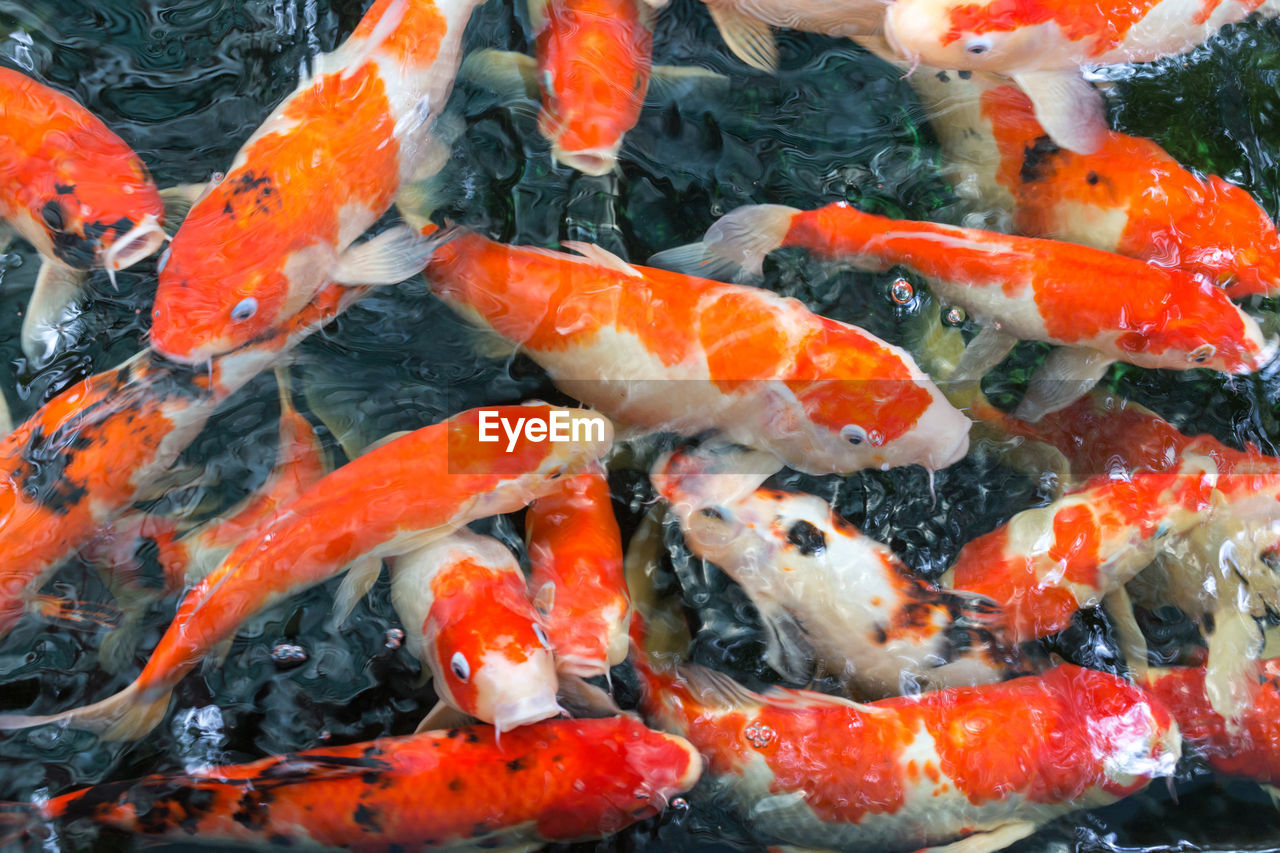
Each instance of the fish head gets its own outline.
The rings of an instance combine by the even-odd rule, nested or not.
[[[1280,236],[1273,221],[1248,192],[1215,176],[1207,178],[1208,194],[1193,221],[1182,226],[1192,244],[1185,254],[1183,268],[1206,275],[1236,299],[1255,294],[1269,295],[1280,291]]]
[[[441,572],[432,585],[435,596],[424,627],[423,638],[438,695],[452,706],[493,725],[501,732],[562,713],[556,698],[558,686],[554,657],[544,627],[525,594],[523,578],[509,551],[496,542],[492,544],[505,551],[497,571],[485,554],[463,556],[446,572]]]
[[[621,746],[625,752],[625,770],[634,775],[635,783],[631,788],[631,802],[626,804],[627,812],[633,819],[644,819],[655,815],[665,808],[672,797],[693,787],[701,776],[704,766],[702,757],[696,748],[683,737],[649,729],[638,720],[623,717],[618,719],[626,720]]]
[[[1090,746],[1106,774],[1102,787],[1115,797],[1128,796],[1144,787],[1154,778],[1173,775],[1181,755],[1182,739],[1178,726],[1168,708],[1152,695],[1122,679],[1101,672],[1060,667],[1050,675],[1075,679],[1070,689],[1075,695],[1072,703],[1089,717]]]
[[[1118,336],[1117,347],[1131,356],[1125,359],[1141,366],[1172,369],[1190,369],[1201,368],[1234,374],[1252,373],[1275,359],[1280,340],[1267,338],[1254,318],[1240,309],[1223,292],[1204,281],[1188,276],[1179,276],[1178,281],[1170,291],[1169,304],[1164,311],[1160,325],[1144,332],[1129,332]]]
[[[905,60],[938,68],[1010,73],[1034,70],[1040,67],[1053,25],[1019,12],[1018,5],[1004,0],[977,0],[971,3],[960,0],[895,0],[886,11],[884,29],[886,39],[895,52]]]
[[[598,176],[613,171],[624,134],[637,123],[649,82],[652,45],[652,33],[640,22],[634,4],[623,3],[607,15],[565,8],[570,4],[550,4],[551,17],[538,42],[538,79],[543,104],[538,121],[539,132],[550,142],[554,159],[587,175]]]
[[[116,151],[123,144],[116,140],[115,146],[96,145],[88,152],[96,156],[69,158],[49,180],[49,185],[32,194],[28,203],[29,213],[57,259],[68,266],[82,270],[102,267],[112,273],[124,269],[155,252],[166,239],[161,226],[164,215],[163,205],[158,191],[141,160],[129,150]]]
[[[882,468],[918,464],[935,471],[955,463],[967,453],[971,421],[951,404],[904,350],[890,345],[861,330],[823,318],[830,333],[812,336],[799,356],[796,377],[785,382],[793,398],[768,413],[774,437],[770,447],[793,468],[812,474],[847,473],[866,468]]]

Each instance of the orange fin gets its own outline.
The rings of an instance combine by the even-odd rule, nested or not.
[[[120,609],[113,605],[95,602],[69,600],[54,595],[37,595],[32,599],[30,607],[33,612],[46,621],[75,629],[86,629],[98,627],[113,628],[120,624],[123,615]]]

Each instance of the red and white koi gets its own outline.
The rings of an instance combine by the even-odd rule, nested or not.
[[[556,698],[558,684],[551,643],[526,593],[525,578],[513,554],[502,542],[461,529],[443,539],[394,559],[391,572],[391,598],[405,628],[407,647],[429,668],[438,697],[452,708],[495,726],[499,734],[562,713]]]
[[[726,284],[629,264],[593,245],[570,244],[587,258],[537,248],[506,246],[467,232],[438,248],[426,272],[434,292],[464,317],[512,342],[547,370],[560,389],[618,421],[643,430],[664,430],[692,434],[715,428],[735,442],[768,450],[789,466],[810,473],[850,472],[862,468],[912,464],[941,469],[962,458],[968,447],[968,420],[948,403],[906,352],[860,329],[813,314],[801,303],[758,288]]]
[[[1254,11],[1275,14],[1274,0],[1142,0],[1135,2],[1073,3],[1033,0],[1013,4],[997,0],[907,0],[889,5],[884,22],[885,38],[903,59],[939,68],[987,71],[1011,77],[1034,102],[1036,118],[1058,145],[1080,153],[1094,153],[1103,142],[1107,128],[1103,97],[1084,80],[1080,70],[1086,67],[1150,61],[1186,52],[1213,35],[1220,27],[1242,20]]]
[[[62,311],[80,294],[86,272],[104,268],[111,276],[155,252],[165,240],[163,201],[142,160],[124,141],[74,99],[13,69],[0,68],[0,217],[39,252],[42,262],[22,326],[22,346],[28,357],[38,360],[58,344],[55,324]]]
[[[54,722],[97,731],[109,739],[132,739],[150,731],[166,713],[172,688],[205,656],[229,644],[244,621],[274,604],[359,564],[360,574],[381,558],[404,554],[424,546],[476,519],[517,510],[548,490],[556,478],[571,473],[606,452],[613,442],[608,422],[593,412],[534,405],[466,411],[447,421],[420,429],[374,448],[315,483],[274,519],[234,549],[217,569],[186,595],[171,625],[138,678],[124,690],[96,704],[49,716],[0,715],[0,730]],[[523,437],[511,450],[483,438],[482,413],[502,418],[537,418],[549,424],[557,411],[572,422],[586,422],[580,440],[555,443]],[[355,602],[349,600],[337,606],[341,614]]]
[[[536,609],[542,615],[560,673],[586,678],[603,675],[626,658],[629,644],[627,631],[630,601],[623,574],[623,555],[620,530],[612,506],[606,473],[602,465],[594,465],[575,477],[563,479],[555,490],[533,501],[525,515],[525,534],[531,569],[529,588]]]
[[[216,766],[191,774],[150,776],[128,782],[107,783],[65,794],[29,808],[34,815],[61,824],[87,823],[181,844],[202,842],[389,853],[397,850],[536,849],[547,843],[591,840],[660,813],[674,796],[694,786],[702,770],[701,758],[685,739],[650,730],[633,718],[550,720],[507,733],[496,743],[492,727],[481,725],[295,752],[238,765]],[[21,840],[12,832],[1,836],[7,844]]]
[[[816,496],[760,488],[738,495],[750,481],[740,474],[716,474],[716,469],[744,466],[681,451],[658,460],[651,475],[655,488],[671,504],[691,551],[718,566],[743,587],[758,612],[769,636],[766,658],[772,667],[795,681],[807,682],[813,661],[851,687],[855,696],[870,699],[953,686],[995,682],[1010,673],[1012,660],[1005,638],[1004,617],[995,602],[982,596],[944,590],[914,575],[886,546],[862,534]]]
[[[173,240],[159,279],[150,338],[158,354],[191,365],[242,346],[283,323],[328,283],[390,284],[419,272],[433,244],[406,227],[397,227],[356,247],[351,244],[389,209],[403,181],[432,175],[444,164],[448,152],[432,144],[431,128],[448,97],[459,60],[461,36],[477,0],[377,0],[340,48],[316,59],[316,71],[272,113],[238,153],[225,177],[196,202]]]
[[[198,433],[219,404],[303,338],[333,318],[365,292],[359,288],[330,287],[282,329],[239,352],[214,360],[207,372],[174,365],[146,351],[121,365],[77,383],[41,408],[0,442],[0,591],[0,637],[6,634],[35,599],[40,586],[59,566],[150,490]]]
[[[1171,775],[1181,752],[1177,727],[1167,710],[1141,690],[1112,675],[1063,664],[1043,675],[973,687],[959,687],[862,705],[817,692],[776,688],[754,694],[722,674],[694,666],[679,666],[642,652],[635,661],[642,688],[641,711],[650,722],[686,737],[702,753],[712,785],[730,799],[738,815],[759,835],[783,844],[819,849],[909,851],[966,838],[965,851],[996,851],[1034,832],[1039,824],[1075,810],[1109,804],[1144,788],[1152,778]],[[642,649],[647,641],[664,652],[670,637],[648,638],[640,607],[633,623],[633,637]],[[629,554],[628,580],[639,576],[638,567]],[[646,597],[633,585],[637,603]],[[671,628],[654,620],[661,632]]]
[[[1117,360],[1148,368],[1183,369],[1206,368],[1235,374],[1253,372],[1272,358],[1277,346],[1265,339],[1255,320],[1232,303],[1225,293],[1190,275],[1079,245],[916,221],[893,220],[859,211],[842,202],[808,212],[772,204],[740,208],[715,222],[701,243],[663,253],[652,260],[684,269],[737,267],[758,277],[765,254],[782,246],[803,247],[821,259],[845,261],[862,269],[882,271],[900,263],[928,278],[932,290],[941,300],[961,306],[985,325],[950,378],[955,382],[975,381],[1006,357],[1020,338],[1060,344],[1034,379],[1015,416],[1032,421],[1075,400],[1099,380],[1109,365]]]

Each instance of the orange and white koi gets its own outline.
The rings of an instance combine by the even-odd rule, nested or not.
[[[1242,20],[1256,10],[1274,14],[1277,8],[1272,0],[1141,0],[1137,2],[1069,3],[1039,0],[1011,3],[1004,0],[907,0],[889,5],[884,20],[885,38],[903,59],[939,68],[987,71],[1011,77],[1034,102],[1037,119],[1058,145],[1080,153],[1093,153],[1102,143],[1107,127],[1103,98],[1080,75],[1083,67],[1151,61],[1191,50],[1225,25]]]
[[[1252,701],[1234,725],[1213,708],[1206,685],[1207,671],[1203,666],[1152,669],[1148,672],[1143,686],[1169,709],[1176,719],[1184,740],[1184,751],[1205,760],[1213,769],[1227,775],[1243,777],[1264,784],[1280,784],[1280,659],[1271,658],[1261,662],[1257,690]]]
[[[1248,192],[1213,175],[1202,177],[1188,170],[1152,140],[1107,130],[1096,153],[1081,154],[1056,146],[1036,120],[1030,99],[1002,78],[980,72],[962,74],[924,69],[910,79],[942,146],[943,171],[960,194],[1010,215],[1010,231],[1027,236],[1063,240],[1190,272],[1226,288],[1234,298],[1269,292],[1280,284],[1280,238],[1271,219]]]
[[[558,684],[551,643],[526,593],[525,578],[512,552],[500,541],[462,529],[427,546],[394,559],[391,572],[391,598],[405,628],[407,647],[430,669],[436,694],[451,708],[495,726],[499,734],[562,713],[556,698]]]
[[[205,656],[230,642],[246,619],[284,599],[357,565],[362,575],[381,558],[404,554],[426,545],[476,519],[518,510],[549,489],[551,482],[607,452],[613,441],[608,422],[593,412],[532,405],[468,410],[444,422],[416,430],[379,446],[322,478],[228,555],[220,567],[187,594],[170,626],[138,678],[124,690],[96,704],[47,717],[0,715],[0,730],[55,722],[98,731],[109,739],[134,739],[154,727],[166,713],[172,688]],[[541,439],[523,430],[510,444],[489,439],[491,419],[509,424],[542,423]],[[549,443],[545,438],[554,423],[566,423],[575,440]],[[354,603],[337,606],[341,613]]]
[[[62,824],[88,823],[176,843],[236,843],[259,847],[364,851],[494,849],[533,850],[547,843],[590,840],[660,813],[674,796],[694,786],[703,768],[699,754],[682,738],[653,731],[629,716],[609,719],[551,720],[508,733],[496,743],[492,727],[481,725],[295,752],[238,765],[214,766],[192,774],[150,776],[127,782],[106,783],[55,797],[28,810],[35,816]],[[17,841],[21,831],[4,835],[7,844]]]
[[[28,356],[37,360],[56,347],[58,334],[52,327],[61,311],[80,294],[86,271],[104,268],[111,276],[155,252],[164,241],[162,199],[142,160],[124,141],[74,99],[13,69],[0,68],[0,217],[39,252],[42,262],[22,326],[22,346]]]
[[[587,258],[537,248],[506,246],[469,233],[440,246],[426,272],[434,292],[464,317],[515,344],[548,371],[560,389],[632,427],[694,434],[714,428],[735,442],[768,450],[791,467],[811,473],[851,472],[862,468],[912,464],[941,469],[960,459],[967,450],[969,421],[948,403],[906,352],[860,329],[813,314],[801,303],[758,288],[726,284],[629,264],[593,245],[570,244]]]
[[[538,120],[539,131],[551,144],[553,158],[587,175],[603,175],[613,171],[624,135],[637,123],[648,86],[652,62],[651,12],[645,0],[530,0],[529,9],[536,35],[538,80],[543,104]]]
[[[359,288],[330,287],[280,331],[241,351],[213,361],[208,371],[176,366],[145,351],[122,365],[80,382],[43,406],[0,443],[0,590],[0,637],[6,634],[34,600],[42,583],[65,561],[149,490],[196,435],[219,404],[304,337],[333,318],[364,292]]]
[[[624,579],[621,534],[612,506],[606,473],[602,465],[593,465],[579,475],[562,480],[556,490],[533,501],[525,515],[525,534],[531,569],[529,588],[535,607],[542,615],[560,673],[585,678],[604,675],[626,658],[629,644],[627,629],[631,603]]]
[[[434,244],[406,227],[397,227],[353,248],[352,243],[389,209],[403,180],[435,174],[448,154],[432,145],[431,128],[448,97],[459,60],[461,35],[477,0],[377,0],[348,39],[335,52],[316,58],[316,73],[283,102],[245,144],[222,179],[195,204],[174,238],[160,274],[150,339],[158,354],[191,365],[244,345],[284,322],[328,283],[390,284],[419,272]]]
[[[1171,775],[1181,752],[1177,727],[1167,710],[1141,690],[1112,675],[1064,664],[1042,675],[862,704],[811,691],[776,688],[754,694],[722,674],[694,666],[673,666],[669,655],[640,653],[635,661],[642,688],[641,709],[647,721],[687,738],[703,755],[712,787],[728,797],[740,817],[761,836],[779,843],[819,849],[909,851],[966,838],[965,851],[995,851],[1034,832],[1039,824],[1075,810],[1109,804],[1144,788],[1152,778]],[[669,633],[663,622],[641,622],[642,604],[632,625],[636,645],[669,652],[670,635],[648,637],[650,623]],[[639,555],[628,567],[628,580],[639,576]],[[646,597],[633,585],[638,603]]]
[[[650,477],[658,491],[671,505],[690,548],[696,555],[717,565],[745,589],[770,637],[766,657],[772,667],[795,681],[807,682],[813,661],[851,687],[857,697],[871,699],[945,687],[998,681],[1010,673],[1012,660],[1004,635],[1004,616],[995,602],[980,595],[943,590],[913,574],[888,547],[862,534],[816,496],[758,488],[741,496],[743,474],[716,474],[716,469],[736,467],[733,463],[681,451],[658,460]]]
[[[1181,271],[1162,269],[1133,259],[1079,245],[924,222],[895,220],[861,212],[841,201],[809,212],[772,204],[740,208],[715,222],[701,243],[663,253],[653,260],[685,269],[738,267],[758,277],[765,254],[784,245],[804,248],[822,259],[847,261],[862,269],[882,271],[900,263],[925,276],[939,299],[959,305],[985,325],[950,378],[955,382],[974,381],[1005,358],[1020,338],[1060,344],[1034,379],[1016,415],[1031,421],[1070,403],[1096,383],[1111,363],[1118,360],[1146,368],[1189,369],[1202,367],[1235,374],[1257,370],[1275,354],[1276,343],[1266,341],[1256,321],[1236,307],[1222,291]]]

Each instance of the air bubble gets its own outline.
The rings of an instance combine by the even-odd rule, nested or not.
[[[294,666],[305,662],[309,656],[305,649],[299,645],[283,643],[276,646],[271,653],[271,658],[277,665],[286,666]]]
[[[947,312],[945,316],[945,322],[950,325],[955,326],[962,324],[966,319],[966,313],[961,307],[952,307]]]
[[[891,285],[891,296],[894,302],[900,305],[905,305],[911,302],[915,296],[914,289],[910,282],[905,279],[899,278]]]
[[[387,630],[385,637],[385,647],[392,650],[400,648],[403,642],[405,634],[403,630],[399,628],[391,628]]]

